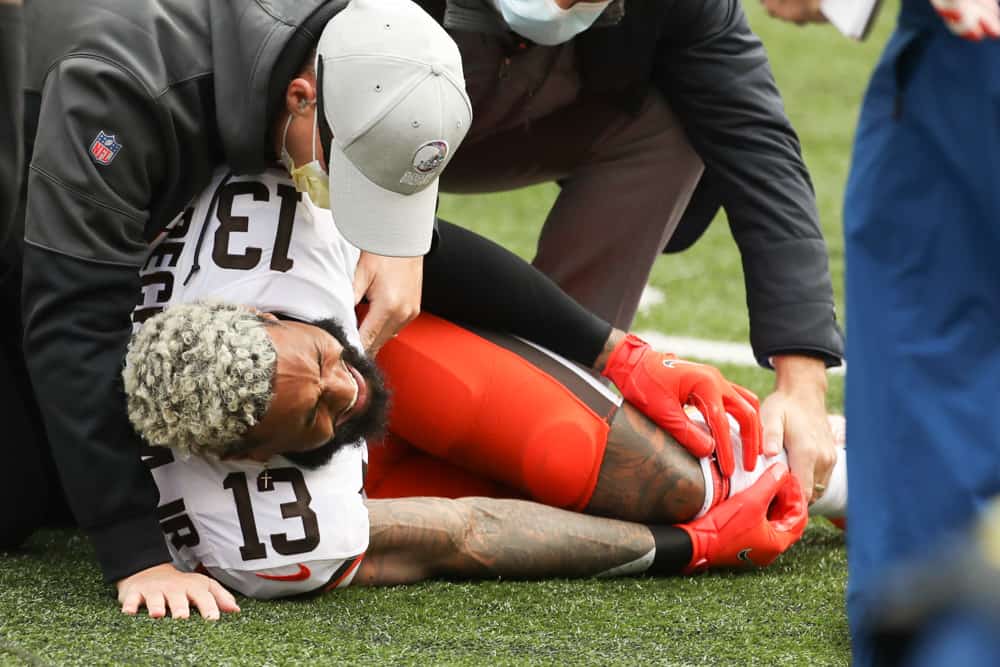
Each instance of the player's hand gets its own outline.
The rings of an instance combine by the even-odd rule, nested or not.
[[[827,20],[820,10],[820,0],[760,0],[769,15],[774,18],[796,23],[800,25],[807,23],[823,23]]]
[[[704,516],[687,524],[677,525],[690,535],[693,547],[692,559],[684,572],[688,574],[710,568],[737,568],[760,567],[768,565],[800,538],[808,521],[807,506],[798,483],[784,464],[776,463],[768,469],[754,485],[716,506]]]
[[[727,412],[732,415],[740,426],[742,445],[742,465],[747,471],[754,468],[761,449],[761,426],[757,411],[759,402],[752,392],[727,381],[718,369],[710,366],[676,359],[674,355],[655,351],[645,341],[629,333],[612,351],[602,375],[612,380],[622,393],[623,397],[678,440],[680,444],[697,457],[706,457],[715,452],[721,472],[728,478],[736,470]],[[682,407],[690,403],[702,414],[710,430],[707,434],[687,416]]]
[[[800,482],[806,502],[811,502],[820,496],[828,483],[836,461],[837,453],[825,406],[826,374],[824,361],[815,358],[793,355],[778,355],[773,360],[777,376],[775,392],[766,398],[761,406],[760,415],[764,433],[763,452],[766,456],[776,456],[783,447],[786,451],[792,473]]]
[[[965,39],[973,41],[979,41],[985,38],[1000,38],[1000,4],[995,0],[930,0],[931,4],[944,21],[948,28],[955,34]]]
[[[201,574],[180,572],[172,564],[164,563],[141,571],[117,582],[118,598],[123,613],[135,615],[144,604],[151,618],[163,618],[169,608],[172,618],[188,618],[190,614],[190,603],[194,604],[205,620],[217,620],[220,616],[220,611],[228,613],[240,611],[234,596],[215,580]]]
[[[423,271],[423,257],[389,257],[362,252],[353,281],[355,304],[359,303],[363,297],[367,297],[370,308],[359,329],[361,341],[366,352],[373,358],[381,347],[420,312]]]

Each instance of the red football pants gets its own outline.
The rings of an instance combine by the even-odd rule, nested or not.
[[[598,478],[615,402],[567,374],[567,362],[554,359],[512,337],[494,337],[499,344],[435,316],[422,314],[382,348],[377,360],[393,393],[388,437],[384,443],[370,442],[366,491],[371,498],[418,496],[460,497],[473,495],[524,498],[571,510],[582,510],[589,502]]]

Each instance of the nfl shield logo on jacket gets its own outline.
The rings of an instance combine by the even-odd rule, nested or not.
[[[109,165],[123,146],[116,141],[115,135],[106,133],[105,131],[101,130],[93,142],[90,148],[90,153],[97,162],[102,165]]]

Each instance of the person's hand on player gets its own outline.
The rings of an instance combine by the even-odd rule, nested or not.
[[[793,475],[799,480],[807,502],[811,502],[821,496],[831,476],[837,457],[836,447],[828,419],[825,400],[827,386],[825,364],[817,358],[794,355],[776,355],[772,360],[776,373],[776,390],[762,402],[760,417],[763,428],[763,453],[767,456],[774,456],[785,448]]]
[[[742,465],[747,471],[754,468],[761,449],[761,424],[759,418],[757,397],[750,391],[727,381],[718,369],[711,366],[676,359],[675,355],[655,351],[643,339],[629,333],[615,346],[601,374],[612,380],[625,399],[677,439],[682,446],[699,458],[708,456],[715,452],[721,472],[727,477],[732,475],[736,466],[727,414],[731,414],[740,426],[742,445]],[[693,405],[703,416],[711,433],[707,433],[684,412],[684,404]]]
[[[117,582],[118,597],[123,614],[136,615],[141,607],[145,606],[151,618],[163,618],[168,610],[173,618],[189,618],[191,602],[205,620],[218,620],[220,612],[231,613],[240,611],[234,596],[215,580],[201,574],[180,572],[171,563],[164,563],[138,572]]]
[[[783,464],[775,463],[751,487],[719,504],[702,517],[678,527],[688,533],[692,543],[692,558],[684,573],[688,574],[710,568],[738,568],[761,567],[768,565],[800,538],[808,521],[807,505],[801,493],[801,487]]]
[[[361,252],[353,283],[356,304],[366,297],[370,305],[367,315],[359,327],[360,338],[366,352],[374,358],[380,348],[420,312],[423,271],[423,257],[390,257]]]
[[[828,21],[820,10],[820,0],[761,0],[762,5],[771,17],[799,24],[812,23],[822,23]]]

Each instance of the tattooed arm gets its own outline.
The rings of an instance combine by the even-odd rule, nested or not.
[[[776,464],[748,489],[716,506],[700,519],[678,526],[651,526],[584,515],[526,501],[484,498],[412,498],[368,501],[371,536],[368,552],[353,583],[364,585],[391,585],[411,583],[434,577],[535,579],[546,577],[626,576],[643,573],[662,574],[690,573],[708,567],[757,567],[769,564],[800,537],[808,519],[801,488],[783,464]]]
[[[368,501],[371,525],[371,539],[368,552],[354,581],[356,585],[389,585],[411,583],[434,577],[535,579],[546,577],[579,577],[592,576],[633,562],[651,554],[656,545],[651,529],[639,524],[588,516],[526,501],[484,498],[443,499],[439,498],[405,498]],[[687,536],[677,529],[668,528],[680,543],[678,572],[691,558],[691,545]],[[649,562],[632,570],[636,573],[646,570]]]

